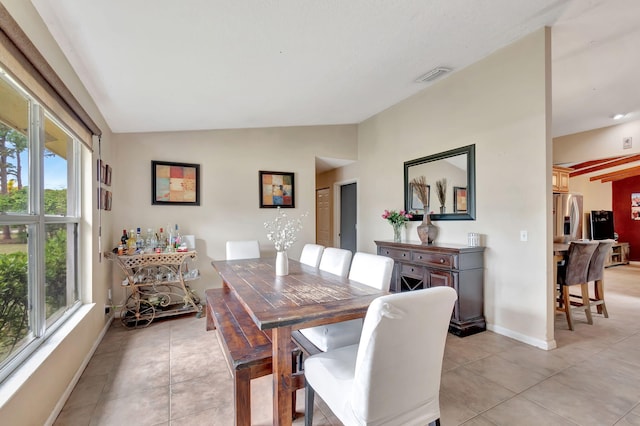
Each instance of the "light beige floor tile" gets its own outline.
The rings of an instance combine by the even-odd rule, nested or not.
[[[494,382],[513,392],[518,393],[538,383],[547,377],[544,375],[536,372],[531,369],[526,369],[498,356],[491,356],[466,365],[465,368]]]
[[[475,417],[464,423],[462,424],[465,426],[499,426],[484,417],[485,416],[480,415]],[[451,423],[443,423],[443,425],[449,425],[453,423]]]
[[[95,354],[91,359],[82,374],[84,376],[99,376],[111,373],[120,366],[123,355],[119,352],[107,352],[105,353]]]
[[[467,337],[462,338],[448,334],[445,346],[444,356],[447,362],[451,362],[457,365],[463,365],[491,355],[483,346],[481,342],[476,342],[472,340],[466,341]]]
[[[627,415],[617,423],[616,422],[616,426],[640,426],[640,414],[630,413]]]
[[[128,395],[119,398],[101,401],[96,407],[90,426],[119,426],[133,424],[137,426],[154,425],[169,421],[169,386],[163,386],[155,388],[148,389],[143,392],[132,389]]]
[[[464,422],[477,416],[477,412],[467,408],[463,401],[460,400],[458,396],[455,397],[451,396],[445,392],[440,392],[440,411],[441,425],[459,425],[464,423]]]
[[[485,351],[494,354],[498,354],[516,348],[530,347],[530,346],[513,339],[488,331],[468,336],[463,338],[463,344],[466,345],[472,344],[480,347]]]
[[[561,357],[556,355],[553,351],[548,351],[525,345],[521,345],[504,351],[499,354],[500,357],[509,361],[524,369],[536,372],[546,378],[572,365]]]
[[[100,399],[107,382],[108,375],[104,374],[105,375],[89,376],[82,376],[74,388],[71,394],[65,404],[65,408],[74,408],[89,405],[96,405]]]
[[[117,368],[110,374],[104,389],[104,398],[110,399],[119,398],[123,396],[146,392],[147,390],[163,386],[168,386],[170,382],[170,369],[168,361],[154,362],[143,362],[141,359],[141,363],[138,367],[134,365],[127,368]]]
[[[183,417],[171,420],[171,426],[234,426],[234,421],[233,414],[229,412],[228,408],[214,407],[216,408],[210,408],[206,410],[197,412]]]
[[[233,385],[231,380],[221,380],[217,377],[208,377],[207,376],[171,385],[171,419],[176,419],[186,417],[193,414],[211,409],[217,410],[221,417],[215,417],[222,422],[225,416],[231,416],[233,419]]]
[[[591,426],[613,425],[618,420],[628,411],[623,408],[627,403],[610,406],[607,402],[602,402],[600,398],[602,395],[580,389],[575,389],[553,378],[550,378],[522,393],[523,397],[551,411],[580,425]]]
[[[576,426],[574,423],[520,396],[516,396],[483,413],[482,416],[497,425],[537,426],[542,425],[567,426]]]
[[[92,404],[88,405],[75,407],[67,407],[66,405],[58,416],[53,426],[84,426],[89,425],[96,406],[96,404]]]
[[[441,383],[441,395],[445,394],[450,398],[457,401],[458,407],[464,407],[478,414],[512,397],[514,393],[497,383],[479,375],[464,367],[458,367],[456,369],[443,373]]]

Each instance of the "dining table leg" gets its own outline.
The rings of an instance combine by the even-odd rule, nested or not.
[[[291,385],[293,366],[291,352],[291,336],[292,328],[286,327],[273,328],[272,332],[273,392],[273,425],[284,425],[288,426],[292,424],[292,396],[293,386]]]

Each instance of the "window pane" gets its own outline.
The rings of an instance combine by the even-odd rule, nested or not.
[[[28,308],[28,266],[26,226],[22,225],[6,226],[2,228],[12,235],[12,241],[0,240],[0,292],[1,296],[0,305],[0,365],[11,355],[19,350],[31,337],[31,329]]]
[[[0,77],[0,213],[28,213],[28,184],[29,168],[28,153],[29,103],[27,99],[5,80]]]
[[[72,139],[67,133],[48,117],[45,117],[45,141],[44,164],[44,181],[45,185],[44,202],[44,210],[46,215],[67,215],[68,210],[67,199],[68,177],[68,154],[71,150]]]
[[[57,317],[56,313],[62,313],[67,306],[67,228],[68,224],[47,224],[45,228],[46,232],[45,253],[45,293],[46,315],[47,320],[53,317]]]

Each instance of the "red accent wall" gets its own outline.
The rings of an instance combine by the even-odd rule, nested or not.
[[[630,254],[629,259],[633,261],[640,261],[640,220],[632,220],[631,215],[631,193],[640,193],[640,176],[637,176],[612,182],[612,204],[614,215],[614,227],[619,236],[618,241],[623,242],[629,242],[630,246]]]

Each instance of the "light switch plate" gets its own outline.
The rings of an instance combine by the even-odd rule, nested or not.
[[[526,230],[521,230],[520,233],[520,241],[526,242],[528,239],[528,234]]]
[[[623,149],[628,149],[632,148],[632,137],[624,137],[623,140]]]

